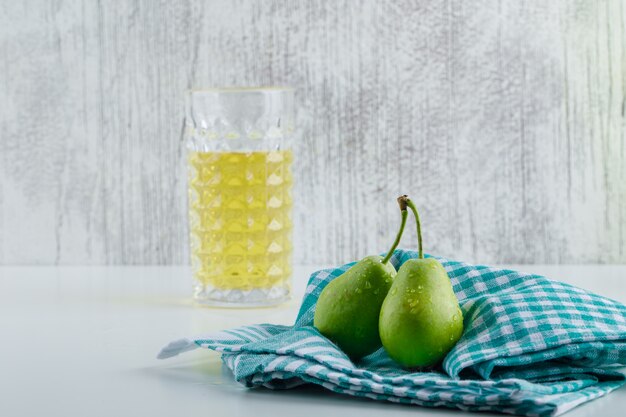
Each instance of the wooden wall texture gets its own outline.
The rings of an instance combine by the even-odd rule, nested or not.
[[[626,263],[626,2],[618,0],[274,1],[2,1],[0,7],[0,264],[179,264],[187,262],[185,181],[180,142],[184,90],[191,87],[284,84],[298,87],[300,137],[296,145],[296,262],[339,263],[384,250],[390,244],[399,219],[394,198],[401,193],[410,193],[421,207],[427,252],[480,262],[561,263]],[[413,227],[402,246],[415,247]]]

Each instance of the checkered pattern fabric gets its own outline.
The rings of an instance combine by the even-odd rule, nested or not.
[[[262,386],[273,389],[287,389],[306,383],[318,384],[334,392],[379,400],[433,407],[446,407],[472,411],[490,411],[529,416],[556,416],[586,402],[602,396],[623,385],[626,380],[617,367],[626,365],[626,306],[616,301],[540,276],[437,258],[447,270],[464,314],[465,333],[439,367],[429,372],[413,372],[400,368],[381,349],[357,363],[352,363],[347,356],[312,326],[316,301],[325,285],[348,269],[353,263],[338,268],[319,271],[311,275],[295,326],[262,324],[237,328],[198,338],[177,340],[164,347],[158,357],[165,358],[199,347],[220,351],[223,359],[238,381],[249,387]],[[391,260],[396,268],[409,259],[417,257],[416,252],[397,250]]]

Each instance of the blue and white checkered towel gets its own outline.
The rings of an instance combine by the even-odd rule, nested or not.
[[[318,384],[334,392],[379,400],[433,407],[445,407],[476,411],[491,411],[530,416],[556,416],[586,402],[602,396],[623,385],[626,379],[615,367],[626,365],[626,306],[616,301],[541,276],[436,258],[441,261],[449,275],[464,314],[465,333],[438,369],[431,372],[411,372],[398,367],[381,349],[357,363],[352,363],[347,356],[312,326],[316,301],[325,286],[354,264],[315,272],[310,278],[304,299],[294,326],[263,324],[242,327],[197,338],[174,341],[160,351],[159,358],[166,358],[199,347],[222,351],[222,358],[239,382],[249,387],[262,386],[273,389],[287,389],[306,383]],[[391,260],[396,268],[409,259],[417,257],[416,252],[397,250]]]

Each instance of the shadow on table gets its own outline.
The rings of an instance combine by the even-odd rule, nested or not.
[[[309,384],[287,390],[272,390],[261,387],[249,389],[235,381],[231,371],[221,361],[218,355],[212,355],[211,359],[201,358],[180,360],[173,364],[155,368],[145,368],[140,371],[153,377],[157,377],[166,384],[172,383],[185,385],[202,386],[215,390],[219,390],[219,395],[225,397],[236,395],[236,401],[252,401],[260,407],[276,407],[276,412],[280,415],[280,406],[288,403],[291,408],[315,409],[323,413],[325,409],[342,409],[346,411],[357,408],[366,408],[369,413],[384,412],[420,414],[420,412],[435,416],[456,416],[462,414],[461,410],[437,408],[428,408],[411,405],[378,401],[335,393],[317,385]],[[626,390],[619,390],[608,396],[585,404],[567,413],[567,417],[589,417],[601,415],[612,415],[612,411],[620,407],[626,397]],[[501,416],[504,414],[488,413],[471,413],[477,416]]]
[[[457,415],[458,410],[446,409],[422,408],[412,405],[375,401],[371,399],[347,396],[335,393],[315,384],[309,384],[287,390],[272,390],[261,387],[249,389],[235,381],[232,373],[221,361],[218,356],[213,360],[200,359],[180,361],[175,364],[157,368],[144,368],[139,371],[152,377],[156,376],[163,382],[167,384],[173,383],[196,387],[200,385],[213,390],[219,390],[221,396],[226,400],[226,396],[236,394],[239,401],[252,401],[260,407],[276,407],[276,414],[280,415],[280,407],[287,403],[292,409],[318,409],[321,413],[326,408],[339,409],[352,409],[365,407],[369,413],[378,412],[410,413],[415,416],[416,411],[428,411],[429,415]],[[485,416],[502,416],[499,414],[481,413]]]

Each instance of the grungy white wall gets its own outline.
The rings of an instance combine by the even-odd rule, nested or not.
[[[184,90],[193,87],[247,85],[290,85],[298,88],[301,136],[296,145],[296,262],[339,263],[386,250],[399,221],[394,197],[404,192],[413,196],[422,211],[427,251],[468,261],[544,263],[626,262],[626,5],[621,0],[435,1],[173,1],[100,1],[3,1],[0,19],[0,264],[178,264],[187,262],[185,182],[180,143]],[[401,246],[414,247],[416,242],[412,228]]]

